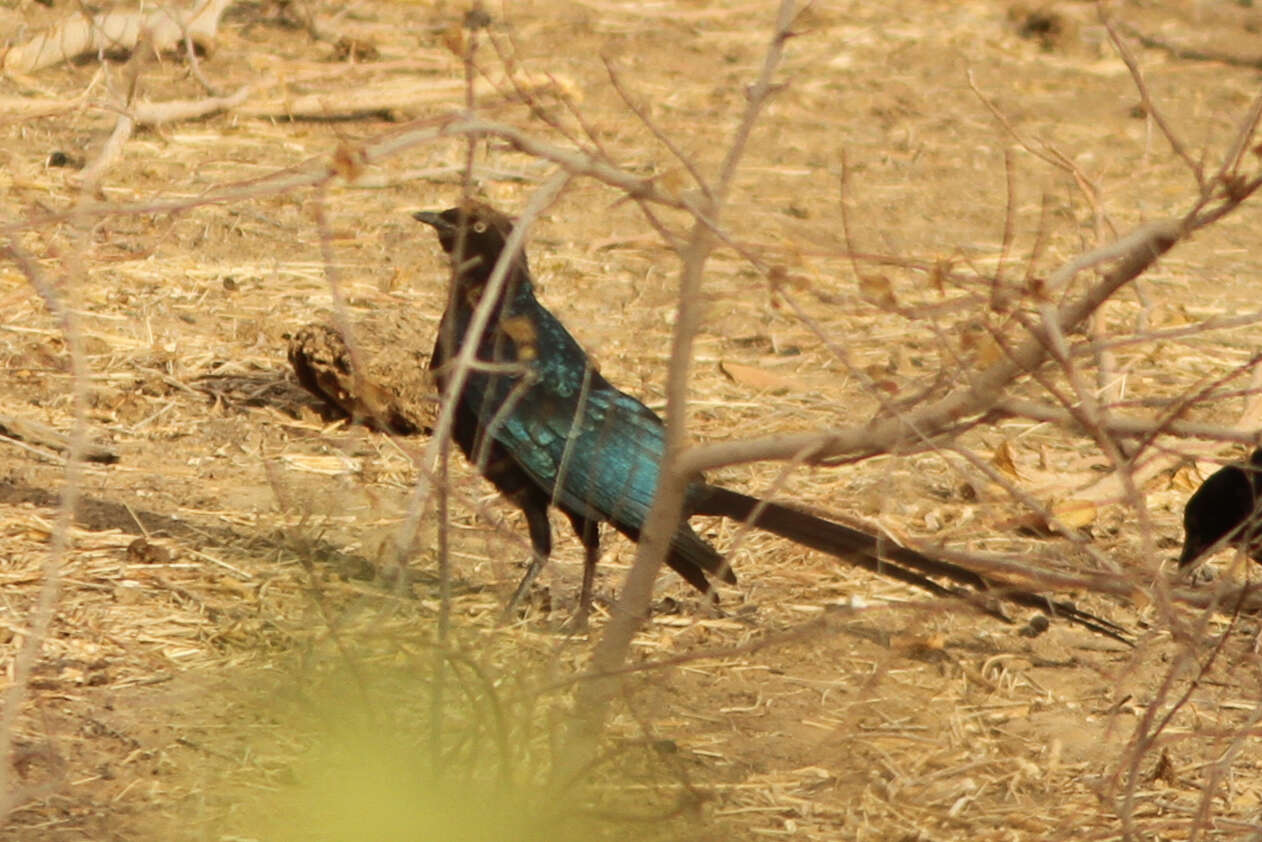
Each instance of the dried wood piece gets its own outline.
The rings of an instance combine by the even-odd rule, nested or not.
[[[15,439],[63,453],[68,453],[71,448],[69,437],[46,425],[34,421],[22,419],[8,415],[0,415],[0,434]],[[104,446],[88,442],[84,449],[83,458],[89,461],[108,464],[116,463],[119,459],[118,454]]]
[[[356,376],[352,354],[341,333],[330,325],[314,324],[303,327],[291,338],[288,353],[289,360],[301,385],[335,411],[371,428],[400,435],[412,435],[431,432],[437,408],[436,397],[428,369],[428,355],[418,351],[408,352],[393,343],[379,344],[381,337],[369,338],[367,344],[380,347],[375,352],[361,347],[359,357],[366,360],[363,371]]]
[[[295,95],[287,91],[256,100],[236,110],[244,116],[268,118],[313,119],[339,119],[368,117],[383,117],[389,119],[406,119],[427,113],[436,106],[449,106],[464,95],[466,84],[463,79],[436,77],[418,78],[414,75],[374,80],[354,87]],[[522,75],[511,82],[503,79],[492,82],[480,78],[473,81],[473,96],[482,104],[548,96],[578,98],[578,85],[564,76],[529,77]]]
[[[254,88],[246,84],[230,95],[208,97],[198,100],[172,100],[161,102],[144,102],[135,104],[132,108],[130,115],[137,125],[146,126],[160,125],[166,123],[198,119],[218,112],[235,108],[246,100]]]
[[[174,49],[187,38],[204,51],[209,51],[213,46],[220,17],[232,0],[204,0],[189,11],[165,7],[148,12],[113,10],[88,18],[80,15],[69,18],[27,42],[13,47],[3,54],[0,67],[5,73],[28,73],[86,54],[107,51],[131,51],[143,36],[158,50]]]

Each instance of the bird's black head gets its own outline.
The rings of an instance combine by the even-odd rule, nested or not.
[[[1178,563],[1180,567],[1188,565],[1212,545],[1248,520],[1255,510],[1256,468],[1251,464],[1247,466],[1229,465],[1212,474],[1188,500],[1184,513],[1185,542]]]
[[[433,227],[437,233],[442,247],[450,256],[459,247],[462,251],[462,262],[475,257],[481,258],[486,262],[481,271],[489,272],[500,254],[513,227],[511,218],[482,203],[468,201],[459,206],[439,212],[419,211],[413,214],[414,218]],[[463,229],[463,239],[460,233]]]

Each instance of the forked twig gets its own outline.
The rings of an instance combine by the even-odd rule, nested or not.
[[[1106,10],[1104,5],[1100,3],[1097,7],[1099,19],[1106,29],[1115,48],[1130,72],[1133,81],[1140,95],[1145,112],[1153,118],[1174,153],[1184,161],[1201,191],[1206,191],[1207,186],[1202,165],[1191,157],[1186,148],[1166,119],[1162,111],[1152,98],[1142,73],[1134,56],[1118,32]]]

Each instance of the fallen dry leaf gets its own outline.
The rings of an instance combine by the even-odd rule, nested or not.
[[[858,280],[859,295],[865,300],[884,308],[894,308],[897,304],[890,281],[885,275],[864,275]]]
[[[1004,473],[1015,479],[1020,479],[1012,454],[1011,448],[1008,442],[1004,440],[996,449],[991,460],[992,464],[998,469]]]
[[[735,383],[752,388],[775,391],[790,391],[799,392],[806,391],[806,387],[800,382],[794,379],[762,368],[721,360],[719,364],[720,370]]]
[[[1051,507],[1052,514],[1064,525],[1076,529],[1090,525],[1096,519],[1098,512],[1096,505],[1091,501],[1078,499],[1069,499],[1053,503]]]

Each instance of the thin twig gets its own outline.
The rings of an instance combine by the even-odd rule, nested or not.
[[[644,125],[671,153],[690,174],[709,202],[713,202],[714,197],[709,185],[690,157],[684,154],[672,138],[657,126],[645,108],[639,104],[622,83],[609,56],[602,54],[601,58],[613,87],[623,101]]]
[[[682,456],[680,469],[691,475],[719,467],[762,459],[787,459],[811,447],[818,447],[816,461],[825,462],[844,455],[883,452],[916,437],[932,437],[936,432],[949,429],[977,413],[988,412],[1000,398],[1005,387],[1017,377],[1041,364],[1047,355],[1044,327],[1038,326],[1035,333],[1007,356],[973,377],[971,385],[900,417],[883,419],[866,426],[818,432],[771,436],[695,447]],[[1074,267],[1093,265],[1108,259],[1122,258],[1116,267],[1076,299],[1062,306],[1055,314],[1061,331],[1066,333],[1186,235],[1186,227],[1169,221],[1145,225],[1118,243],[1110,244],[1083,256],[1057,274],[1067,276]]]
[[[1208,189],[1202,165],[1190,156],[1186,148],[1163,115],[1162,111],[1152,99],[1143,75],[1134,56],[1117,31],[1104,4],[1099,4],[1097,8],[1099,19],[1108,32],[1111,40],[1129,71],[1141,99],[1145,112],[1154,120],[1175,154],[1184,161],[1202,193]]]
[[[6,250],[57,320],[69,350],[72,378],[72,407],[74,422],[69,439],[69,450],[64,473],[64,484],[42,576],[38,599],[27,624],[27,632],[13,660],[0,718],[0,825],[22,797],[11,781],[14,738],[18,719],[26,705],[30,679],[49,631],[59,598],[63,567],[71,542],[71,530],[79,500],[83,459],[87,449],[87,425],[86,420],[88,377],[82,342],[74,307],[66,305],[54,284],[45,278],[37,263],[15,240],[10,240]],[[71,261],[72,271],[77,268],[77,261]]]
[[[423,467],[435,465],[444,442],[450,438],[457,399],[464,387],[482,335],[490,322],[491,312],[508,276],[508,269],[521,251],[530,226],[540,213],[556,200],[570,180],[570,174],[562,170],[557,172],[534,192],[519,216],[491,275],[472,318],[463,343],[449,363],[448,384],[431,439],[420,460]],[[410,500],[407,514],[397,539],[402,559],[413,551],[419,524],[419,514],[424,508],[433,487],[432,475],[424,468]]]
[[[704,216],[697,216],[684,253],[666,393],[665,430],[666,449],[655,496],[642,528],[633,566],[627,576],[609,622],[593,653],[592,670],[598,677],[623,665],[635,632],[643,622],[652,594],[653,584],[679,520],[685,489],[691,475],[680,470],[678,460],[685,446],[688,377],[692,362],[692,345],[700,319],[700,284],[705,263],[714,245],[718,219],[753,126],[774,89],[771,82],[780,63],[796,12],[794,0],[781,1],[773,34],[758,79],[750,89],[747,106],[737,126]],[[594,754],[598,735],[602,732],[618,682],[611,678],[598,678],[580,687],[576,704],[576,721],[562,755],[565,761],[555,779],[564,781],[572,770],[583,768]]]

